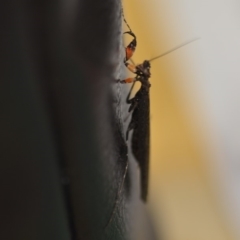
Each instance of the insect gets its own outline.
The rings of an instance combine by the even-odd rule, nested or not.
[[[149,113],[150,103],[149,92],[151,85],[149,79],[151,76],[150,68],[151,68],[150,62],[166,55],[194,41],[199,38],[196,38],[177,46],[170,50],[150,60],[146,60],[142,63],[136,66],[129,63],[125,61],[125,64],[130,71],[137,75],[133,78],[128,78],[119,82],[124,83],[134,83],[138,80],[141,84],[140,88],[131,100],[130,97],[134,84],[133,84],[131,89],[127,97],[126,101],[130,106],[128,112],[132,113],[132,117],[127,129],[126,134],[126,140],[128,140],[130,131],[133,130],[132,138],[131,143],[132,152],[138,163],[140,167],[141,177],[141,197],[144,202],[147,202],[148,186],[149,162],[149,152],[150,132],[150,128]]]
[[[138,162],[140,167],[141,177],[141,198],[145,203],[147,199],[148,185],[149,151],[150,130],[149,117],[149,109],[150,105],[149,96],[149,90],[151,86],[149,79],[151,75],[150,70],[150,62],[163,56],[175,50],[188,44],[196,39],[191,40],[176,47],[150,60],[145,60],[142,64],[136,65],[130,64],[126,61],[130,60],[134,53],[137,45],[137,40],[136,36],[131,29],[126,20],[124,16],[123,9],[121,9],[121,13],[124,21],[129,29],[129,31],[123,33],[131,35],[133,39],[125,49],[125,54],[124,63],[127,68],[132,72],[137,75],[133,78],[128,78],[124,80],[119,80],[116,82],[125,83],[134,83],[127,97],[126,101],[130,106],[128,111],[133,114],[126,133],[126,140],[128,140],[130,130],[133,130],[132,142],[131,146],[132,150],[134,156]],[[122,192],[128,168],[129,163],[127,159],[124,171],[118,190],[112,213],[106,226],[105,229],[109,226],[112,221],[118,206],[121,193]],[[136,81],[141,82],[141,86],[139,90],[134,97],[130,100],[130,96],[133,88]]]
[[[143,63],[136,66],[127,63],[126,65],[128,69],[136,74],[136,77],[126,79],[121,81],[121,83],[129,83],[139,81],[141,85],[140,89],[131,100],[130,97],[134,84],[133,84],[126,101],[130,106],[128,110],[130,114],[132,111],[132,117],[127,129],[126,136],[126,140],[128,140],[130,131],[134,129],[131,144],[132,152],[139,164],[141,173],[141,198],[146,202],[147,194],[148,178],[149,156],[149,138],[150,134],[149,113],[150,102],[149,95],[149,90],[151,86],[149,79],[151,75],[150,70],[150,62],[146,60]]]

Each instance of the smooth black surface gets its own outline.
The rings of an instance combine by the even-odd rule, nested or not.
[[[124,138],[122,106],[125,101],[120,84],[115,81],[120,75],[119,63],[123,58],[120,53],[122,48],[121,41],[122,36],[121,25],[120,2],[116,0],[95,1],[91,0],[73,1],[34,1],[10,0],[0,4],[0,72],[1,76],[0,87],[0,150],[1,156],[0,179],[0,220],[1,224],[0,239],[46,240],[89,239],[132,239],[133,227],[139,231],[143,231],[134,219],[133,211],[141,212],[143,208],[139,195],[139,178],[136,174],[136,164],[131,162],[125,185],[116,214],[110,226],[104,230],[113,209],[117,193],[127,159],[127,146]]]

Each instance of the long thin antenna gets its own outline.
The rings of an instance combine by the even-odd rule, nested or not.
[[[123,10],[123,8],[121,5],[121,13],[124,21],[130,31],[131,33],[132,31],[130,27],[125,18]]]
[[[181,44],[163,53],[162,54],[151,59],[148,61],[150,62],[157,59],[162,57],[182,47],[190,43],[200,39],[200,37],[196,38],[195,38]]]

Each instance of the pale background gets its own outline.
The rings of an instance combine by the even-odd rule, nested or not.
[[[201,37],[201,39],[166,56],[152,63],[151,114],[151,155],[149,208],[152,212],[156,228],[166,237],[162,240],[240,240],[240,73],[240,1],[230,0],[125,0],[123,4],[126,18],[137,37],[138,43],[137,49],[133,58],[136,63],[140,63],[195,37]]]

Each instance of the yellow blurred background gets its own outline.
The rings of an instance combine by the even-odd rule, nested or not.
[[[227,106],[217,105],[219,101],[223,101],[221,95],[224,91],[224,84],[218,85],[219,78],[214,82],[212,77],[217,77],[216,71],[221,71],[225,64],[221,65],[214,59],[222,56],[214,55],[213,49],[220,52],[222,47],[231,45],[228,39],[223,39],[225,27],[227,29],[227,33],[234,37],[235,28],[230,32],[229,28],[236,19],[228,24],[222,24],[231,15],[231,11],[235,6],[229,6],[233,1],[228,2],[211,0],[208,2],[184,0],[151,0],[147,1],[139,0],[125,0],[123,4],[125,16],[134,33],[136,34],[138,43],[136,51],[133,57],[134,62],[138,63],[156,56],[194,37],[202,38],[152,63],[151,92],[151,142],[150,189],[148,206],[153,216],[155,227],[159,231],[158,236],[164,236],[163,240],[235,240],[239,239],[237,228],[237,216],[231,216],[234,209],[227,209],[231,202],[239,203],[230,197],[226,202],[224,195],[232,194],[226,191],[232,183],[225,181],[228,177],[224,169],[229,157],[223,155],[221,146],[224,146],[221,138],[224,134],[223,127],[225,122],[218,122],[218,113],[225,114]],[[230,134],[225,140],[231,140]],[[127,27],[123,22],[125,31]],[[239,37],[239,31],[235,35]],[[223,87],[218,91],[219,86]]]

